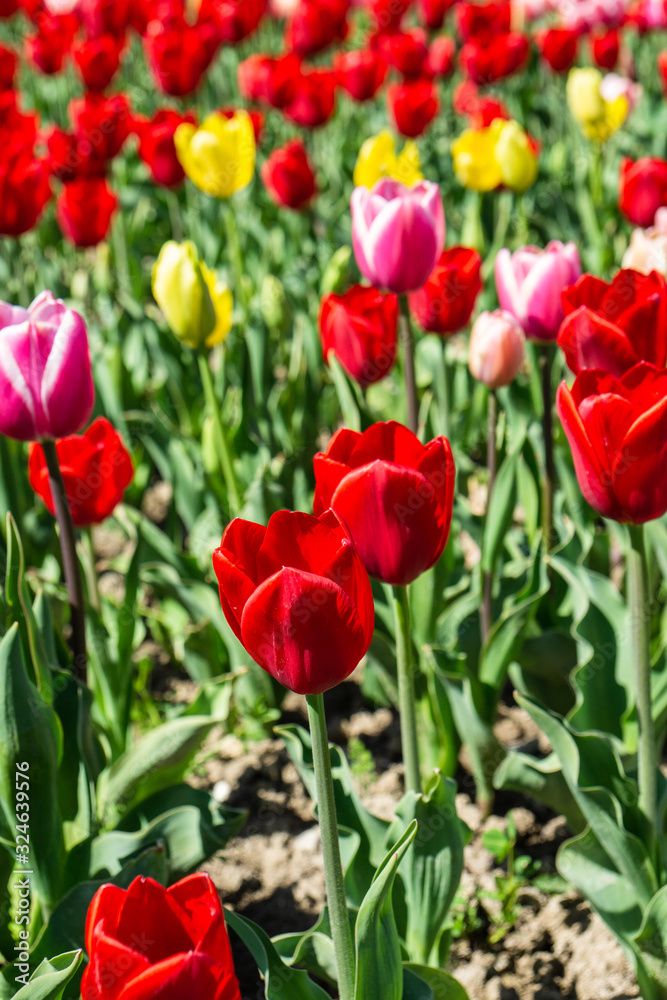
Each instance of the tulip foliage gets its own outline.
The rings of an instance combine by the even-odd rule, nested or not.
[[[667,729],[667,172],[664,143],[667,54],[658,50],[667,19],[661,3],[516,0],[0,0],[0,935],[0,1000],[182,1000],[237,1000],[250,995],[275,1000],[467,1000],[456,974],[456,936],[470,933],[459,889],[470,831],[456,811],[466,791],[486,816],[510,793],[541,816],[561,815],[569,833],[556,854],[557,873],[586,898],[628,955],[643,1000],[667,998],[667,835],[662,757]],[[275,736],[311,800],[320,834],[326,901],[308,931],[287,910],[273,938],[213,883],[235,838],[269,836],[263,807],[245,831],[246,812],[220,802],[206,769],[222,738],[246,747]],[[358,746],[329,744],[326,716],[346,717],[358,705],[389,710],[397,730],[388,752],[402,786],[389,815],[375,815],[361,794]],[[504,743],[497,716],[521,709],[545,738],[522,747]],[[235,772],[232,802],[246,804],[250,775]],[[495,945],[485,916],[470,941]],[[361,755],[375,747],[364,730]]]

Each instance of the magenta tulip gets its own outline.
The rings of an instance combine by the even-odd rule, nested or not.
[[[358,265],[363,275],[375,286],[387,289],[397,294],[404,294],[421,288],[427,281],[444,247],[446,224],[440,191],[437,184],[422,180],[410,188],[393,179],[383,178],[370,190],[359,186],[353,191],[351,203],[353,247]]]
[[[56,439],[77,433],[88,420],[93,409],[94,395],[87,332],[83,318],[47,291],[39,295],[27,309],[0,302],[0,433],[22,441]]]
[[[551,241],[544,250],[531,246],[523,247],[512,254],[506,249],[500,249],[495,262],[495,277],[498,296],[501,307],[516,318],[528,338],[546,342],[555,340],[563,317],[561,294],[564,288],[575,283],[581,274],[581,267],[578,250],[574,243],[563,244],[559,241]]]

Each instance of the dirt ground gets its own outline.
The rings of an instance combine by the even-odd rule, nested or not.
[[[456,797],[459,814],[475,834],[466,848],[462,890],[464,901],[477,899],[479,928],[455,941],[449,969],[467,989],[471,1000],[631,1000],[639,995],[631,968],[611,933],[575,891],[547,893],[529,884],[519,893],[520,914],[509,932],[497,944],[488,943],[494,902],[478,894],[495,890],[495,876],[504,874],[480,840],[486,830],[506,827],[506,814],[511,808],[518,834],[516,855],[528,855],[540,863],[541,874],[555,873],[555,852],[567,835],[564,821],[536,803],[517,795],[498,794],[492,815],[485,819],[465,792]],[[218,886],[225,905],[259,923],[271,935],[308,928],[314,923],[324,900],[323,873],[319,850],[319,836],[310,801],[280,739],[268,739],[246,748],[234,736],[221,737],[196,784],[211,788],[217,799],[250,812],[244,831],[205,866]],[[365,806],[388,820],[403,791],[397,716],[387,709],[355,711],[351,716],[338,715],[336,703],[330,706],[330,739],[345,744],[351,737],[361,741],[372,754],[376,775],[359,787]],[[538,738],[534,726],[521,708],[502,707],[496,733],[507,745],[517,746]],[[235,940],[235,957],[244,1000],[260,1000],[264,994],[251,960],[242,945]],[[304,707],[298,696],[290,696],[286,705],[287,722],[305,721]]]

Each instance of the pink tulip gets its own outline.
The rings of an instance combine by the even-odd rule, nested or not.
[[[0,302],[0,433],[19,440],[40,440],[61,438],[78,432],[87,421],[93,409],[94,395],[87,332],[84,319],[47,291],[40,294],[27,309]]]
[[[541,341],[551,341],[556,339],[563,316],[561,297],[562,290],[575,282],[582,273],[578,251],[574,243],[563,244],[559,241],[551,241],[544,250],[530,246],[522,248],[512,254],[506,249],[500,249],[495,262],[495,280],[500,306],[516,318],[527,337]]]
[[[436,184],[422,180],[410,188],[393,179],[383,178],[370,190],[359,186],[353,191],[351,203],[353,247],[358,265],[363,275],[374,285],[401,294],[416,291],[426,283],[444,247],[446,225],[440,192]]]
[[[479,315],[472,327],[469,350],[469,369],[474,378],[493,389],[510,384],[517,375],[523,364],[525,337],[520,325],[511,313],[501,310],[490,312],[484,312]]]

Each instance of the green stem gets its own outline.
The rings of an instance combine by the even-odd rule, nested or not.
[[[497,396],[495,390],[491,389],[489,393],[488,403],[487,466],[489,475],[486,510],[488,518],[491,505],[495,483],[497,460]],[[480,611],[481,639],[484,644],[488,638],[492,623],[493,568],[489,568],[483,571],[482,594],[482,603]]]
[[[327,898],[338,976],[338,989],[340,1000],[355,1000],[355,953],[346,900],[343,872],[339,846],[337,821],[323,695],[306,695],[311,736],[317,799],[318,817],[320,826]]]
[[[449,440],[450,437],[450,413],[451,409],[449,383],[449,374],[447,362],[447,340],[441,337],[441,360],[436,369],[435,388],[440,414],[440,433]]]
[[[221,408],[216,396],[208,358],[204,353],[200,352],[198,356],[199,366],[207,408],[213,420],[214,437],[219,460],[227,491],[229,503],[233,514],[237,514],[241,507],[241,499],[227,440],[221,418]]]
[[[42,441],[42,445],[48,472],[50,489],[59,530],[61,550],[69,603],[71,611],[71,637],[70,642],[73,655],[73,672],[85,685],[87,676],[87,658],[85,620],[85,609],[81,571],[76,550],[76,542],[75,531],[58,457],[55,440]]]
[[[101,609],[101,605],[95,561],[94,549],[91,528],[87,528],[82,532],[81,539],[81,546],[84,558],[83,562],[86,581],[87,594],[89,603],[94,610],[99,613]]]
[[[397,657],[398,689],[402,751],[405,773],[405,786],[407,791],[421,792],[421,786],[414,677],[412,658],[412,645],[409,594],[407,586],[393,586],[393,591]]]
[[[407,422],[408,427],[416,434],[418,430],[419,416],[418,398],[415,373],[415,349],[408,300],[406,294],[399,297],[401,311],[400,328],[400,333],[403,350],[403,367],[406,396]]]
[[[244,320],[248,317],[248,301],[246,290],[244,262],[234,208],[230,200],[223,205],[224,224],[226,232],[229,257],[234,277],[234,292],[238,302],[241,306]]]
[[[648,601],[647,566],[643,525],[629,525],[630,546],[627,563],[628,581],[628,596],[631,618],[633,657],[635,663],[637,692],[637,707],[639,730],[638,765],[639,805],[652,829],[657,829],[657,790],[658,756],[652,711],[651,688],[651,672],[649,650],[649,626],[650,618]]]
[[[545,461],[542,501],[542,522],[545,551],[550,551],[553,546],[553,499],[555,487],[555,471],[553,437],[552,394],[552,388],[553,344],[545,343],[539,346],[539,366],[541,379],[542,397],[542,421]]]

